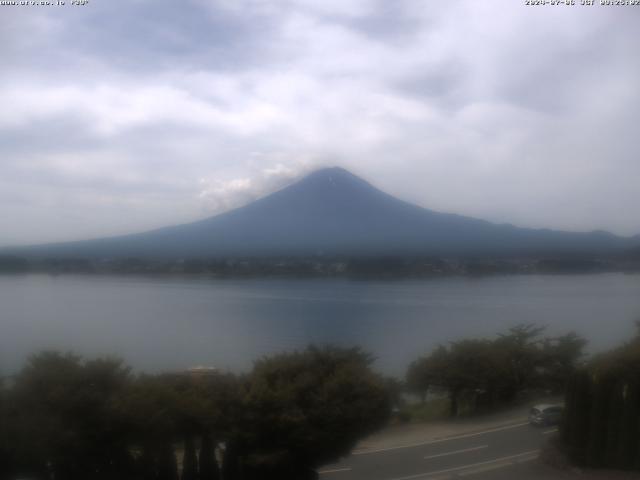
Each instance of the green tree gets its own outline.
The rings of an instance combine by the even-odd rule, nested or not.
[[[633,468],[640,469],[640,373],[640,335],[636,335],[633,339],[622,346],[597,356],[575,373],[567,386],[565,420],[562,426],[562,439],[571,457],[576,463],[593,467]]]
[[[593,390],[593,400],[589,420],[590,425],[586,455],[587,463],[590,467],[600,468],[606,465],[605,459],[608,428],[608,416],[612,390],[615,386],[615,378],[607,373],[596,375]]]
[[[391,396],[388,382],[370,370],[371,358],[358,349],[310,348],[303,352],[279,355],[258,361],[250,376],[168,374],[131,376],[129,369],[116,360],[104,359],[86,361],[74,355],[48,352],[32,357],[16,378],[10,389],[0,389],[0,446],[1,474],[8,478],[23,477],[46,480],[51,478],[101,480],[113,479],[178,480],[178,471],[174,445],[184,443],[183,480],[217,480],[221,473],[216,458],[216,444],[224,445],[223,479],[257,480],[316,478],[316,467],[349,452],[357,440],[381,425],[389,415]],[[195,450],[197,438],[201,438],[199,459]]]
[[[406,374],[406,383],[409,390],[419,395],[424,403],[431,387],[441,387],[445,386],[444,372],[449,360],[449,353],[446,347],[442,346],[438,346],[432,354],[418,359],[411,363]]]
[[[198,480],[198,464],[194,440],[191,435],[187,435],[184,442],[184,449],[183,464],[181,480]]]
[[[574,332],[554,338],[545,338],[542,343],[541,378],[541,385],[557,393],[561,393],[566,390],[568,381],[573,375],[579,367],[584,356],[584,351],[587,341]]]
[[[450,416],[458,416],[461,410],[461,404],[465,398],[469,408],[473,411],[482,404],[492,406],[498,401],[506,388],[504,383],[508,376],[505,370],[506,363],[500,351],[494,348],[494,342],[476,339],[453,342],[448,347],[440,346],[430,355],[415,362],[410,366],[407,381],[412,384],[414,389],[421,389],[424,393],[431,387],[438,387],[447,391],[450,402]]]
[[[241,470],[242,466],[241,461],[241,451],[237,444],[237,440],[226,441],[222,464],[222,480],[242,480]]]
[[[216,456],[215,447],[217,447],[209,434],[203,434],[201,441],[201,446],[199,456],[199,480],[219,480],[220,476],[220,471]]]
[[[13,443],[16,456],[22,472],[42,477],[48,472],[59,478],[111,478],[115,475],[121,475],[123,479],[131,466],[126,429],[117,412],[117,403],[129,380],[129,369],[118,360],[102,359],[84,362],[77,356],[46,352],[32,358],[17,376],[11,393],[12,413],[16,426]]]
[[[181,406],[183,401],[173,384],[174,375],[141,375],[133,381],[120,403],[121,413],[129,426],[131,446],[141,453],[138,459],[138,467],[145,479],[164,480],[169,478],[172,474],[174,458],[172,443],[184,437],[181,430]]]
[[[165,441],[160,444],[157,453],[157,480],[178,480],[178,473],[176,457],[173,447],[170,443]]]
[[[4,379],[0,376],[0,480],[9,479],[11,474],[13,473],[13,461],[10,449],[10,440],[11,436],[9,423],[10,421],[10,415],[8,409],[8,392],[5,386]]]
[[[626,382],[619,380],[612,384],[612,388],[609,393],[609,400],[608,411],[606,415],[607,422],[605,442],[604,463],[610,466],[619,467],[619,458],[618,454],[619,450],[621,433],[623,429],[623,418],[626,388]]]
[[[501,334],[495,342],[495,348],[502,352],[508,373],[507,382],[508,389],[505,393],[509,398],[513,398],[519,392],[536,384],[540,366],[544,361],[540,346],[542,342],[541,335],[546,328],[528,324],[521,324],[512,328],[505,334]]]
[[[585,453],[588,439],[591,404],[591,397],[592,379],[590,374],[585,368],[578,371],[569,379],[565,399],[565,409],[563,422],[560,427],[562,440],[571,459],[579,465],[584,465],[586,460]]]
[[[450,403],[451,416],[458,416],[463,406],[472,411],[512,401],[520,393],[528,389],[552,385],[556,391],[563,391],[566,382],[578,365],[586,342],[573,333],[555,338],[540,338],[544,328],[528,325],[518,325],[494,340],[478,339],[466,339],[451,343],[447,346],[439,346],[432,353],[413,362],[407,370],[406,382],[409,389],[425,397],[430,388],[437,387],[448,392]]]
[[[383,379],[370,369],[372,358],[358,349],[322,348],[311,347],[302,352],[277,355],[257,361],[248,382],[243,406],[245,413],[237,440],[242,456],[244,479],[315,478],[315,469],[322,464],[333,461],[350,452],[358,439],[380,427],[387,419],[390,412],[390,401]]]
[[[618,454],[618,464],[620,468],[629,469],[640,465],[636,465],[636,457],[640,450],[640,378],[637,377],[630,380],[626,387],[624,394],[624,403],[619,441]]]

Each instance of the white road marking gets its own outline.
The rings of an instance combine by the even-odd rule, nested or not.
[[[558,432],[558,428],[554,428],[556,429],[553,429],[542,432],[545,436],[546,435]]]
[[[463,453],[480,450],[483,449],[488,448],[488,445],[481,445],[483,446],[474,447],[455,451],[438,454],[423,457],[425,458],[423,459],[431,459],[458,454]]]
[[[362,451],[356,451],[351,454],[353,455],[364,455],[383,452],[428,445],[461,439],[474,437],[496,432],[497,432],[521,427],[530,424],[527,422],[489,429],[484,431],[454,436],[428,441],[409,444],[393,447]]]
[[[507,466],[512,463],[509,461],[522,457],[534,455],[538,455],[540,451],[538,449],[517,454],[486,461],[446,469],[407,476],[394,478],[390,480],[410,480],[417,479],[450,473],[457,472],[464,470],[472,469],[476,467],[481,467],[502,462]],[[467,475],[472,472],[468,472]]]
[[[478,474],[507,467],[511,465],[517,464],[521,464],[535,460],[538,458],[538,453],[533,456],[525,456],[518,459],[514,461],[508,462],[500,462],[483,466],[477,467],[457,474],[456,477],[464,477]]]
[[[347,472],[353,470],[350,468],[336,468],[338,469],[333,469],[318,471],[318,473],[319,475],[336,473],[343,472]]]

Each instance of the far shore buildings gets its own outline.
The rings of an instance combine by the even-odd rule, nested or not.
[[[216,367],[208,366],[194,366],[187,369],[185,373],[190,377],[194,379],[198,379],[211,377],[216,375],[220,373]]]

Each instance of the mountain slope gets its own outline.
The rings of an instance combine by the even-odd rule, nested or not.
[[[607,253],[629,247],[635,242],[605,232],[577,233],[516,228],[510,225],[498,225],[476,219],[431,211],[399,200],[375,188],[365,181],[340,168],[330,168],[314,172],[296,183],[243,207],[194,223],[165,228],[135,235],[35,247],[23,249],[21,253],[39,256],[189,258],[223,256],[257,256],[335,254],[355,255],[408,254],[453,255],[499,255],[565,253]]]

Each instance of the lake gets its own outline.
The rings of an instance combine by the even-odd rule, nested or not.
[[[521,322],[547,325],[551,334],[574,330],[589,339],[591,352],[608,348],[628,338],[635,330],[633,320],[640,318],[640,275],[602,274],[596,275],[525,275],[476,278],[460,277],[382,281],[354,281],[343,279],[244,279],[240,280],[176,277],[42,275],[0,276],[0,371],[6,374],[16,370],[29,354],[43,349],[64,349],[90,356],[109,354],[120,356],[136,369],[148,371],[176,370],[200,364],[235,371],[247,370],[260,355],[305,347],[308,343],[362,346],[377,357],[376,367],[384,373],[402,375],[408,363],[440,343],[471,336],[491,336]]]

